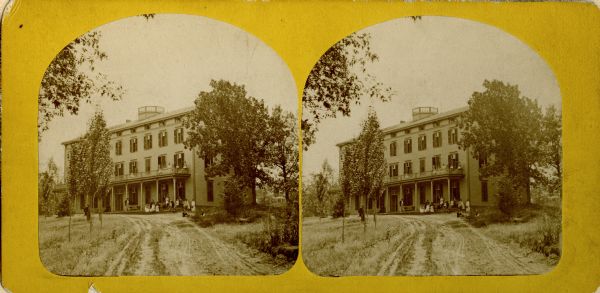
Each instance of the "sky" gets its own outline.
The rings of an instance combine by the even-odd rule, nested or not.
[[[49,125],[49,130],[43,133],[39,148],[39,170],[45,170],[49,159],[53,158],[62,174],[64,162],[64,148],[61,143],[84,134],[87,128],[87,122],[91,117],[97,104],[102,108],[109,126],[124,123],[126,119],[137,120],[137,107],[148,105],[159,105],[170,111],[191,106],[200,91],[210,91],[209,83],[211,79],[223,79],[245,85],[248,95],[264,99],[267,106],[281,105],[284,110],[297,113],[297,89],[290,71],[281,58],[269,47],[257,38],[238,28],[222,22],[199,16],[168,14],[157,14],[154,18],[147,20],[143,17],[132,17],[106,24],[94,30],[101,31],[100,47],[108,55],[108,59],[96,64],[97,70],[106,74],[108,78],[123,86],[125,93],[121,101],[93,98],[92,104],[82,104],[78,116],[67,115],[55,118]]]
[[[411,121],[411,108],[422,106],[436,107],[442,112],[465,106],[473,92],[485,90],[482,85],[484,80],[497,79],[518,86],[522,95],[535,99],[543,107],[553,104],[560,109],[561,105],[560,91],[555,76],[545,61],[523,42],[501,30],[485,24],[456,18],[427,16],[415,21],[409,18],[396,19],[366,28],[360,31],[371,33],[371,50],[379,56],[379,60],[367,67],[367,71],[386,86],[391,87],[394,93],[390,102],[372,101],[364,97],[359,106],[352,106],[350,117],[329,118],[319,123],[316,143],[303,153],[303,174],[305,178],[319,171],[324,160],[328,161],[337,174],[339,168],[337,143],[351,139],[360,133],[360,122],[366,119],[369,106],[373,106],[377,114],[382,128],[398,124],[401,120]]]

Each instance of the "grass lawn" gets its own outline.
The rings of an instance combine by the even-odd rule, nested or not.
[[[342,219],[321,218],[304,218],[302,238],[303,259],[307,267],[314,273],[323,276],[360,275],[376,275],[381,262],[394,248],[388,244],[391,237],[403,233],[398,227],[398,220],[389,217],[377,216],[377,228],[374,227],[373,217],[369,214],[366,234],[363,230],[363,224],[358,216],[347,217],[345,223],[344,242],[342,242]]]
[[[60,275],[102,275],[106,272],[109,264],[134,232],[128,229],[129,225],[123,225],[123,219],[108,215],[103,215],[103,226],[100,231],[100,222],[95,214],[93,218],[93,230],[90,236],[89,224],[82,215],[76,215],[72,217],[71,241],[68,240],[68,228],[69,218],[46,217],[40,216],[39,221],[39,253],[41,261],[50,272]]]
[[[561,252],[561,211],[559,206],[533,204],[517,210],[512,218],[501,213],[497,208],[493,207],[478,210],[481,214],[477,217],[471,217],[467,219],[470,223],[488,236],[502,242],[519,246],[542,254],[546,256],[550,264],[554,265],[558,262]]]

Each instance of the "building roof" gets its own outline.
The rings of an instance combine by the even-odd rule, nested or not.
[[[175,117],[191,112],[196,106],[187,107],[172,111],[158,114],[144,119],[136,120],[108,127],[108,132],[111,133],[136,127],[150,123],[167,119]],[[81,141],[83,139],[83,135],[76,138],[61,143],[64,145],[68,145]]]
[[[384,135],[391,133],[408,129],[425,124],[430,123],[434,121],[444,119],[453,116],[455,116],[468,110],[469,106],[462,107],[447,111],[432,115],[425,118],[408,122],[401,123],[387,127],[382,129]],[[356,139],[354,138],[336,144],[336,146],[340,147],[347,144],[351,143]]]
[[[155,115],[145,119],[137,120],[132,121],[108,127],[109,132],[114,132],[140,126],[149,123],[167,119],[182,115],[192,111],[196,106],[191,106],[176,110]]]

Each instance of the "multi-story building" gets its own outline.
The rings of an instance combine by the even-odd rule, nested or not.
[[[194,200],[197,207],[222,206],[222,198],[215,195],[222,193],[224,179],[220,177],[210,178],[206,176],[205,169],[210,160],[205,160],[198,157],[194,150],[185,149],[183,142],[187,131],[182,124],[182,118],[194,109],[191,107],[165,113],[164,108],[156,106],[146,106],[138,108],[138,120],[132,121],[127,119],[126,123],[109,127],[111,150],[110,155],[114,164],[114,173],[111,179],[109,192],[104,198],[103,206],[109,211],[122,211],[126,209],[124,205],[128,205],[127,210],[134,210],[141,209],[147,204],[165,202],[167,197],[171,201],[186,199],[190,202]],[[65,155],[64,174],[67,179],[69,164],[70,149],[79,139],[63,142]],[[90,203],[85,196],[75,199],[75,210],[80,213],[87,203],[93,208],[98,208],[98,201]]]
[[[440,202],[441,197],[446,201],[455,200],[469,201],[472,206],[481,206],[495,204],[495,199],[492,195],[495,190],[493,182],[482,178],[479,173],[480,164],[485,164],[485,160],[479,160],[474,158],[465,150],[459,148],[458,141],[461,135],[461,131],[457,124],[458,116],[469,108],[465,107],[441,113],[435,107],[417,107],[412,110],[412,121],[400,123],[383,129],[385,149],[385,158],[388,165],[387,175],[384,179],[384,190],[379,199],[367,202],[364,196],[356,196],[347,202],[353,211],[367,204],[366,210],[370,210],[376,207],[382,212],[397,212],[402,202],[405,210],[416,210],[427,202]],[[340,156],[340,171],[343,163],[342,155],[344,147],[352,143],[352,139],[338,144]]]

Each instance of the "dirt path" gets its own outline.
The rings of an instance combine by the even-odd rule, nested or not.
[[[378,275],[502,275],[525,274],[540,274],[550,270],[549,266],[534,260],[513,250],[509,247],[482,234],[477,230],[451,214],[444,215],[412,216],[388,216],[397,218],[398,234],[391,238],[394,243],[394,248],[388,255],[379,268]]]
[[[233,246],[222,241],[186,218],[182,218],[180,214],[160,214],[158,215],[119,215],[127,225],[131,225],[133,232],[129,235],[120,236],[129,238],[123,241],[123,249],[114,257],[109,265],[105,275],[143,275],[147,276],[156,275],[260,275],[273,273],[267,260],[258,257],[245,255]]]

